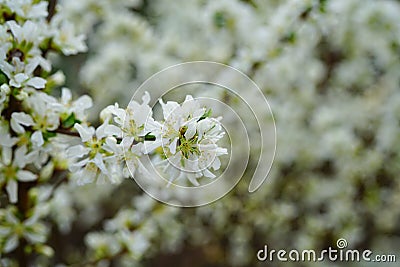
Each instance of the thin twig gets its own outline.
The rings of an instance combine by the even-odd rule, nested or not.
[[[55,14],[56,12],[57,0],[49,0],[48,8],[48,12],[47,21],[50,22],[52,18]]]
[[[73,132],[67,129],[61,128],[59,128],[57,129],[52,132],[68,135],[77,137],[81,137],[80,136],[78,132]]]
[[[111,255],[107,257],[84,262],[82,263],[75,263],[71,265],[68,266],[73,267],[81,267],[94,266],[100,262],[100,261],[105,260],[110,260],[117,259],[117,258],[122,256],[129,251],[125,250],[127,249],[122,249],[121,251],[114,255]]]

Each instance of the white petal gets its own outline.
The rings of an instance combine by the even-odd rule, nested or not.
[[[32,243],[43,243],[46,239],[45,235],[41,233],[29,232],[25,232],[24,235],[27,239],[29,241]]]
[[[66,151],[68,159],[69,158],[73,158],[77,157],[79,158],[89,153],[90,149],[81,145],[74,145],[76,146],[69,147]]]
[[[15,151],[14,161],[16,165],[20,168],[21,168],[25,167],[26,163],[26,161],[25,156],[27,152],[27,148],[24,144],[24,146],[18,147]]]
[[[202,139],[203,135],[207,130],[210,126],[209,122],[205,119],[200,121],[197,123],[197,128],[199,139],[200,140]]]
[[[40,3],[33,5],[30,10],[29,14],[26,14],[30,17],[28,18],[36,18],[43,17],[43,18],[48,16],[48,11],[47,5],[48,7],[48,2],[40,2]]]
[[[79,98],[73,103],[73,107],[74,111],[82,111],[87,109],[91,107],[92,107],[93,103],[92,98],[86,95],[84,95]]]
[[[3,134],[0,133],[0,146],[7,147],[11,147],[15,145],[17,143],[18,139],[17,137],[11,137],[9,133]]]
[[[27,182],[36,180],[37,179],[37,175],[34,174],[29,171],[21,170],[20,169],[17,173],[18,180],[23,182]]]
[[[188,179],[193,185],[198,186],[200,185],[195,176],[191,174],[188,174],[187,177]]]
[[[97,173],[98,169],[93,165],[89,164],[88,165],[87,164],[83,170],[84,171],[79,172],[80,175],[77,177],[79,177],[77,183],[78,185],[82,185],[90,183],[93,183],[97,175]]]
[[[0,226],[0,236],[3,237],[7,236],[8,235],[12,232],[12,229],[6,226]]]
[[[107,125],[104,130],[105,134],[110,135],[114,135],[118,137],[122,136],[122,132],[121,128],[118,127],[114,125]]]
[[[11,119],[11,124],[10,122],[11,128],[14,132],[21,134],[26,132],[25,131],[24,127],[21,126],[17,121],[12,118]]]
[[[136,125],[141,126],[147,123],[148,120],[152,119],[152,112],[151,108],[147,105],[140,105],[133,109],[133,115],[132,117],[136,124]]]
[[[21,112],[15,112],[13,113],[12,114],[12,120],[13,118],[16,122],[25,126],[30,126],[34,125],[34,124],[33,120],[31,116],[25,113]]]
[[[89,158],[86,158],[82,160],[70,165],[69,168],[70,171],[73,172],[77,172],[84,166],[89,162]]]
[[[83,142],[86,142],[90,140],[93,136],[95,132],[94,128],[92,127],[83,126],[77,123],[76,122],[74,126],[77,131],[78,131]]]
[[[39,57],[39,64],[45,71],[50,72],[51,70],[51,65],[50,61],[42,57]],[[63,82],[59,82],[58,84],[63,84],[65,80],[65,76]],[[56,77],[54,78],[57,78],[61,76]],[[56,79],[55,81],[57,82]],[[54,77],[54,75],[52,76]]]
[[[108,174],[108,172],[105,166],[103,161],[103,157],[98,153],[97,153],[93,160],[93,161],[98,168],[105,174]]]
[[[145,127],[144,131],[147,133],[151,132],[154,135],[156,135],[157,132],[160,132],[163,126],[162,124],[154,120],[154,119],[150,117],[148,118],[150,119],[146,120]]]
[[[96,137],[99,139],[101,139],[107,136],[108,134],[106,132],[106,128],[109,126],[108,121],[106,121],[96,129]]]
[[[20,222],[20,220],[13,214],[11,210],[7,211],[6,215],[6,219],[7,221],[13,223],[11,224],[16,224]]]
[[[108,137],[106,140],[106,145],[103,145],[104,149],[108,149],[107,150],[116,154],[122,153],[121,152],[120,146],[117,145],[117,141],[116,139],[112,137]]]
[[[61,99],[62,104],[66,105],[67,104],[71,101],[72,97],[71,91],[67,88],[62,88]]]
[[[151,177],[151,174],[150,173],[140,160],[137,160],[138,168],[139,172],[145,176],[150,177]]]
[[[28,86],[29,86],[33,87],[37,89],[41,89],[44,88],[47,81],[45,79],[38,77],[34,77],[30,79],[29,79],[27,83],[25,84]]]
[[[31,139],[32,143],[37,147],[41,147],[44,143],[44,141],[43,137],[42,132],[38,130],[39,131],[36,131],[32,134]]]
[[[10,202],[12,203],[16,203],[18,199],[17,191],[18,189],[18,185],[16,181],[12,179],[13,180],[9,180],[6,187],[6,190],[8,194]]]
[[[9,64],[9,63],[2,60],[0,60],[0,69],[6,74],[9,79],[13,78],[12,77],[12,73],[14,70],[14,69],[13,65]]]
[[[12,160],[12,151],[11,147],[3,147],[2,150],[2,160],[5,165],[10,165]]]
[[[101,173],[100,173],[97,178],[96,183],[97,184],[102,185],[106,184],[106,180],[107,176]]]
[[[15,82],[20,85],[22,83],[28,79],[29,79],[29,76],[24,73],[19,73],[15,75],[14,78]]]
[[[25,155],[24,156],[24,160],[23,160],[25,164],[27,164],[31,163],[39,158],[39,151],[37,150],[35,150]]]
[[[150,99],[150,94],[146,91],[142,97],[143,104],[147,104],[146,105],[150,102],[151,97]]]
[[[31,74],[37,67],[39,65],[40,59],[39,57],[34,57],[36,58],[31,59],[27,65],[25,67],[25,73],[27,74]]]
[[[7,24],[10,28],[11,31],[14,36],[20,35],[19,34],[21,31],[21,26],[14,21],[8,21]]]
[[[218,157],[217,156],[212,164],[212,168],[215,170],[218,170],[220,168],[221,164],[221,163]]]
[[[141,151],[145,154],[147,154],[151,152],[155,149],[161,146],[162,144],[161,140],[158,140],[154,141],[146,141],[144,142],[143,151]]]
[[[130,136],[126,136],[122,139],[121,143],[123,147],[124,148],[128,149],[132,144],[134,141],[134,137]]]
[[[188,127],[185,133],[185,137],[188,141],[189,140],[195,135],[196,131],[196,123],[193,122],[188,124]]]
[[[204,169],[203,171],[203,175],[206,177],[211,178],[215,178],[216,176],[211,172],[207,169]]]
[[[228,154],[228,152],[226,148],[223,148],[217,147],[215,153],[216,151],[216,155],[219,156]]]
[[[3,248],[3,252],[6,253],[13,251],[18,245],[19,244],[19,240],[17,236],[18,235],[11,235],[13,236],[9,237],[5,244]]]
[[[171,143],[169,146],[169,149],[172,154],[175,154],[176,152],[177,145],[178,139],[178,137],[176,137]]]
[[[160,98],[159,103],[161,104],[163,112],[164,119],[168,119],[168,118],[172,112],[176,109],[180,107],[180,106],[177,102],[171,101],[169,101],[165,104]]]
[[[211,178],[215,178],[216,176],[211,172],[207,169],[206,168],[203,172],[204,176]]]
[[[31,226],[36,223],[39,219],[41,214],[40,215],[40,211],[39,213],[37,208],[34,213],[29,218],[25,220],[23,224],[26,226]],[[50,195],[52,191],[52,190],[53,189],[48,189]]]

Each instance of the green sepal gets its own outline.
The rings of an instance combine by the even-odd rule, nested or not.
[[[0,69],[0,85],[7,84],[8,84],[8,78]]]
[[[198,121],[200,121],[206,118],[211,116],[212,115],[212,111],[213,110],[209,109],[207,110],[206,110],[204,114],[200,117]]]
[[[154,135],[148,134],[146,136],[145,134],[144,140],[149,141],[155,141],[156,139],[156,137]]]
[[[80,123],[80,121],[76,119],[75,114],[73,113],[71,113],[68,117],[62,120],[62,127],[68,129],[68,128],[72,128],[73,127],[75,123]]]
[[[50,132],[46,131],[42,133],[43,137],[44,140],[46,141],[50,140],[48,139],[54,137],[57,135],[55,132]]]

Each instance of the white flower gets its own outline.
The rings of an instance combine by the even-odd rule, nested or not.
[[[27,154],[27,146],[18,147],[14,152],[14,157],[12,157],[13,152],[11,147],[7,147],[3,146],[1,151],[0,172],[0,184],[6,185],[6,189],[11,203],[17,202],[18,197],[17,193],[18,187],[18,181],[25,182],[36,180],[37,175],[27,170],[24,170],[24,167],[29,163],[33,161],[33,154],[31,153]]]
[[[107,233],[102,233],[97,232],[93,233],[89,233],[85,238],[85,242],[88,246],[89,247],[96,251],[98,251],[106,254],[107,255],[113,255],[117,253],[121,250],[121,246],[117,239],[112,235]]]
[[[8,147],[10,148],[16,144],[18,140],[19,139],[15,137],[11,137],[9,130],[9,126],[7,122],[5,121],[0,120],[0,146],[4,147]]]
[[[14,21],[8,21],[7,24],[9,27],[13,35],[15,40],[19,43],[21,43],[25,41],[29,43],[37,44],[41,42],[43,38],[40,31],[39,27],[33,22],[29,20],[25,22],[23,26],[21,26]]]
[[[131,168],[132,175],[134,175],[134,170],[138,169],[142,173],[147,173],[146,169],[139,159],[143,154],[144,149],[143,144],[147,137],[147,134],[159,128],[160,124],[153,119],[152,114],[152,110],[148,104],[150,101],[150,95],[146,91],[142,98],[142,105],[135,101],[131,101],[126,109],[119,108],[117,102],[114,106],[109,106],[102,111],[100,116],[104,120],[109,120],[113,119],[120,129],[120,135],[122,139],[120,143],[124,150],[124,159]],[[127,169],[124,168],[124,176],[129,176]]]
[[[42,223],[38,221],[40,214],[36,212],[34,213],[28,218],[22,221],[16,215],[16,210],[13,208],[9,208],[5,210],[1,210],[0,217],[0,238],[5,241],[2,251],[6,253],[13,251],[19,244],[19,240],[23,238],[32,244],[41,243],[45,242],[47,233],[47,228]]]
[[[0,114],[2,111],[8,103],[9,96],[10,92],[10,89],[8,85],[6,84],[2,84],[0,87]]]
[[[31,116],[23,112],[15,112],[12,114],[11,123],[11,128],[17,133],[25,133],[25,130],[23,126],[32,126],[34,123]]]
[[[76,35],[75,29],[73,24],[63,19],[61,14],[57,13],[53,18],[51,22],[51,34],[53,38],[53,43],[60,48],[64,55],[72,55],[76,54],[80,52],[87,52],[87,47],[85,43],[85,35],[81,34],[80,35]]]
[[[96,180],[97,183],[103,183],[107,180],[113,183],[119,182],[122,176],[121,169],[116,167],[121,164],[120,159],[123,151],[119,147],[114,136],[117,136],[121,133],[119,128],[105,121],[104,123],[95,130],[94,128],[79,124],[76,123],[74,127],[79,133],[83,144],[76,145],[68,148],[67,151],[67,157],[71,159],[70,169],[78,180],[78,184],[83,184],[90,183]]]
[[[118,235],[117,235],[120,240],[128,250],[131,255],[136,257],[140,257],[141,256],[147,251],[150,246],[150,242],[148,238],[142,232],[138,231],[131,232],[125,229],[123,230],[118,232]]]
[[[10,40],[10,35],[8,31],[8,27],[5,26],[7,25],[0,25],[0,42],[2,45],[0,46],[2,46]]]
[[[195,100],[189,94],[181,106],[177,102],[169,101],[165,104],[161,99],[160,101],[164,116],[164,121],[160,127],[150,133],[156,135],[156,142],[145,142],[145,153],[149,153],[154,149],[161,146],[163,149],[163,156],[165,159],[156,164],[164,166],[164,171],[170,175],[170,181],[180,178],[186,177],[194,185],[199,185],[197,178],[204,176],[211,178],[216,177],[209,169],[218,170],[221,164],[219,158],[222,155],[227,154],[227,150],[218,146],[217,143],[224,135],[219,119],[209,118],[211,112],[205,108],[200,106],[199,102]]]
[[[14,112],[11,117],[11,127],[16,133],[21,134],[25,134],[25,129],[23,126],[29,127],[30,125],[34,131],[31,137],[31,141],[36,147],[40,147],[44,144],[45,140],[43,134],[49,131],[53,131],[58,128],[59,124],[59,115],[56,110],[52,107],[56,100],[52,97],[44,93],[38,92],[29,97],[28,104],[32,109],[31,115],[27,114],[23,112]]]
[[[150,95],[146,91],[142,98],[143,101],[141,105],[135,101],[131,101],[126,109],[119,108],[117,104],[107,107],[105,111],[104,117],[106,112],[110,113],[114,115],[114,120],[117,125],[121,127],[123,138],[122,144],[127,148],[130,148],[135,141],[139,142],[144,140],[145,136],[150,132],[158,128],[161,125],[154,121],[152,114],[152,110],[148,104],[150,101]]]
[[[70,185],[64,185],[55,189],[53,197],[48,201],[43,201],[43,205],[48,205],[49,209],[49,214],[51,218],[55,221],[59,229],[62,233],[67,234],[71,230],[71,226],[73,221],[76,217],[76,210],[73,209],[73,203],[74,205],[73,199],[70,195]],[[62,212],[58,211],[62,210]]]
[[[8,62],[0,60],[0,68],[7,76],[10,79],[9,84],[14,87],[18,88],[25,87],[32,87],[38,89],[44,89],[46,82],[46,80],[40,77],[32,77],[33,71],[39,66],[40,62],[40,58],[35,58],[30,60],[28,64],[23,63],[17,56],[12,59],[12,64],[9,64]]]
[[[43,18],[47,17],[48,13],[47,9],[48,3],[49,2],[44,1],[34,4],[32,0],[12,0],[7,3],[8,7],[19,16],[23,17],[28,19]]]
[[[72,100],[72,96],[71,91],[67,88],[62,88],[60,103],[54,103],[53,106],[60,111],[61,114],[69,115],[72,113],[74,113],[76,119],[80,120],[81,121],[85,120],[86,116],[85,111],[90,108],[91,108],[93,104],[92,100],[88,95],[84,95],[73,101]]]

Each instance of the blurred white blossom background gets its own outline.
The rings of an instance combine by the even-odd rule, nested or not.
[[[52,1],[20,0],[0,0],[1,89],[0,94],[2,117],[0,132],[1,155],[0,264],[6,266],[156,266],[254,266],[265,264],[257,261],[256,252],[266,244],[275,249],[322,249],[335,246],[337,238],[345,238],[352,248],[369,249],[377,253],[397,253],[400,242],[400,183],[398,178],[400,167],[400,2],[395,0],[198,0],[188,1],[110,0]],[[277,130],[277,147],[275,160],[268,179],[258,191],[249,195],[247,188],[257,162],[251,157],[245,176],[235,189],[219,201],[200,208],[175,208],[157,202],[142,192],[132,179],[123,179],[128,173],[118,157],[121,153],[116,145],[125,126],[117,123],[122,108],[127,106],[135,88],[156,72],[175,64],[194,60],[210,60],[233,66],[253,79],[267,98],[274,114]],[[233,107],[241,108],[236,98],[223,92],[211,90],[210,94]],[[77,124],[74,138],[83,139],[72,146],[69,136],[51,134],[72,126]],[[16,103],[23,102],[31,113],[10,112],[10,94]],[[19,192],[29,188],[30,207],[22,207]],[[90,166],[108,175],[91,177]],[[98,144],[102,147],[94,155],[91,149]],[[134,136],[127,141],[131,146],[139,136]],[[50,95],[50,87],[57,89],[61,92]],[[82,185],[95,180],[106,183]],[[274,261],[272,266],[291,265]],[[318,266],[337,265],[325,261]],[[146,95],[140,105],[146,109]],[[144,151],[138,149],[134,157]],[[97,130],[86,121],[92,121]],[[364,266],[362,262],[352,266]]]

